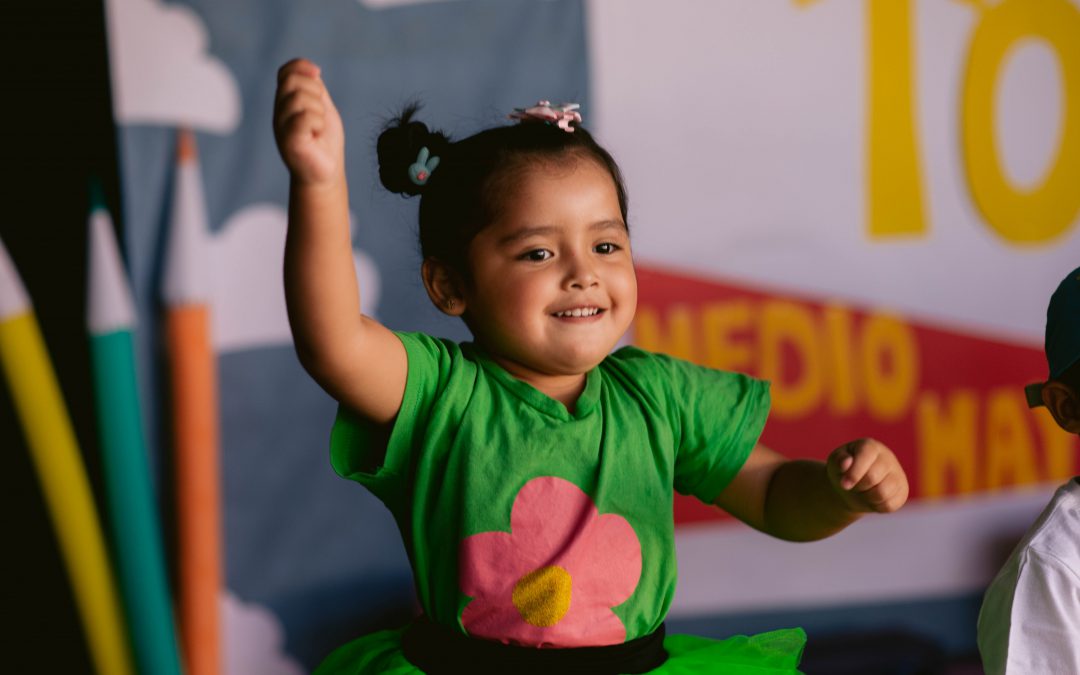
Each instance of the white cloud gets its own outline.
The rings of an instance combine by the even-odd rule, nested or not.
[[[248,206],[232,215],[218,234],[211,241],[212,268],[215,276],[213,293],[214,341],[219,353],[229,352],[264,346],[290,344],[291,338],[286,312],[282,275],[282,265],[287,226],[287,212],[277,204],[261,203]],[[374,261],[363,252],[353,249],[358,284],[362,290],[363,310],[367,315],[375,315],[380,293],[380,277]]]
[[[222,595],[221,606],[224,628],[225,658],[225,675],[304,675],[304,669],[283,651],[284,631],[276,615],[260,605],[244,602],[227,591]]]
[[[201,18],[189,7],[162,4],[153,0],[107,0],[107,15],[115,115],[120,123],[138,123],[183,126],[211,132],[228,133],[237,127],[241,114],[239,93],[235,78],[222,62],[208,52],[207,30]]]

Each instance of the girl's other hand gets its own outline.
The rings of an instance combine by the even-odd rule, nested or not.
[[[344,132],[341,119],[320,76],[320,68],[312,62],[304,59],[293,59],[282,66],[278,71],[273,120],[274,132],[279,151],[294,180],[311,185],[331,184],[344,175]]]
[[[904,505],[908,497],[909,487],[906,475],[894,453],[884,444],[872,439],[860,439],[841,446],[830,453],[826,465],[830,482],[851,510],[859,512],[894,512]]]

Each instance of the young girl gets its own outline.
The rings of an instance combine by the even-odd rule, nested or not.
[[[341,404],[331,437],[331,461],[338,474],[362,483],[385,503],[397,521],[411,562],[423,617],[404,630],[370,634],[336,650],[318,673],[795,673],[806,636],[798,629],[719,641],[664,634],[663,621],[676,587],[672,491],[697,496],[769,535],[799,541],[829,537],[869,511],[895,512],[908,498],[907,479],[891,450],[871,439],[851,442],[831,452],[827,462],[791,461],[756,443],[769,408],[768,383],[628,347],[611,352],[634,318],[637,290],[627,223],[627,199],[617,165],[579,123],[577,112],[556,107],[519,111],[520,123],[496,127],[454,143],[413,119],[410,108],[377,141],[381,182],[393,192],[421,196],[419,212],[423,283],[435,307],[466,322],[476,342],[461,344],[417,333],[394,333],[362,313],[352,261],[341,120],[313,62],[294,60],[280,68],[274,120],[276,139],[291,176],[285,279],[289,316],[299,358],[312,377]]]

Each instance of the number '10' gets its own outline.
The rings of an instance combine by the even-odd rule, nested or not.
[[[1068,0],[1005,0],[990,7],[985,0],[966,0],[979,14],[968,51],[959,114],[959,123],[966,177],[972,198],[989,227],[1006,241],[1018,244],[1045,244],[1069,231],[1080,208],[1080,11]],[[928,232],[913,117],[912,0],[868,0],[869,107],[867,224],[871,238],[924,234]],[[1025,190],[1015,186],[1006,179],[995,134],[995,89],[1009,50],[1021,40],[1039,39],[1049,46],[1060,64],[1063,108],[1061,140],[1041,183]]]

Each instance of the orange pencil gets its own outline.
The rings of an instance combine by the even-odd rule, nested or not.
[[[167,348],[171,384],[178,523],[179,586],[177,601],[182,650],[188,675],[217,675],[223,670],[219,605],[222,582],[218,408],[216,362],[211,340],[208,233],[203,192],[193,133],[182,129],[178,134],[176,174],[163,288]]]

